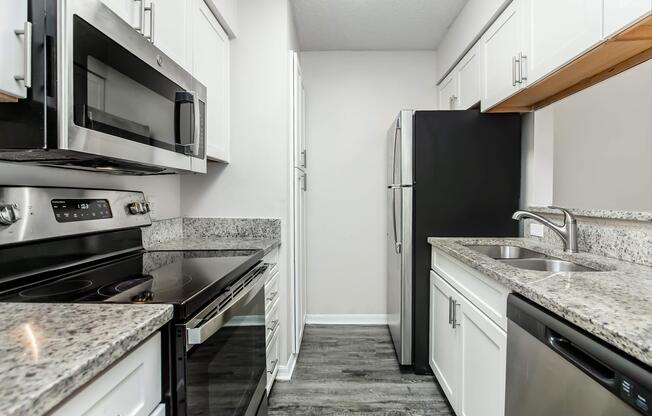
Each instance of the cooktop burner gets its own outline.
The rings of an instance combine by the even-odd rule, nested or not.
[[[238,278],[244,274],[261,260],[263,252],[259,250],[219,251],[155,251],[132,254],[76,273],[68,271],[65,276],[57,278],[48,277],[46,282],[36,283],[0,295],[0,301],[15,302],[100,302],[123,303],[169,303],[175,305],[175,317],[186,318],[214,298]]]
[[[39,300],[52,297],[70,295],[80,292],[93,285],[93,281],[87,280],[67,279],[69,280],[62,280],[24,290],[19,292],[19,296],[30,299]]]

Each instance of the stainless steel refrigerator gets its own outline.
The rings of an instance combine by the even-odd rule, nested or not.
[[[426,242],[428,237],[505,237],[518,235],[518,224],[510,218],[512,213],[519,208],[521,165],[521,120],[518,114],[485,114],[477,110],[455,111],[419,111],[405,110],[400,112],[388,131],[387,198],[388,213],[387,234],[388,266],[388,324],[399,362],[403,365],[413,365],[416,373],[430,373],[428,358],[430,245]]]

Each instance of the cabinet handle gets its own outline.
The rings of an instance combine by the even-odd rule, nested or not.
[[[453,323],[452,313],[453,305],[453,300],[451,296],[449,296],[448,301],[449,301],[448,316],[448,323],[451,324]]]
[[[31,22],[27,21],[23,23],[24,25],[22,30],[15,30],[14,33],[18,36],[24,36],[24,75],[15,75],[14,78],[17,81],[23,81],[26,88],[31,88],[32,70],[32,26]]]
[[[149,21],[150,23],[150,31],[149,35],[146,35],[145,38],[149,40],[152,43],[156,42],[155,41],[155,5],[154,3],[150,3],[150,5],[145,7],[144,8],[143,10],[150,13]],[[143,26],[143,32],[144,30],[144,24]],[[144,17],[144,12],[143,15]]]
[[[452,311],[452,327],[455,328],[459,327],[460,325],[457,321],[457,306],[460,306],[460,303],[456,302],[458,301],[453,300],[452,303],[453,304]]]
[[[519,74],[520,72],[520,83],[524,82],[522,81],[527,81],[527,68],[526,64],[527,56],[521,53],[519,53],[520,69]]]
[[[516,87],[516,56],[513,56],[512,59],[512,86]]]
[[[307,174],[304,173],[302,177],[303,181],[302,182],[302,188],[300,188],[304,191],[307,191]]]
[[[272,301],[276,296],[279,293],[276,291],[272,292],[270,292],[270,296],[266,298],[268,301]]]
[[[305,150],[301,151],[301,167],[306,168],[307,168],[307,150],[303,149]]]
[[[278,326],[279,322],[280,321],[276,320],[272,321],[272,323],[274,325],[267,329],[269,330],[267,331],[274,332]]]
[[[272,366],[272,370],[267,370],[267,373],[272,374],[273,374],[275,368],[279,361],[280,360],[276,359],[272,361],[270,361],[270,363]]]

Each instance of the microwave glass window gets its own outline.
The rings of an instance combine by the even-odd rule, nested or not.
[[[73,27],[74,75],[74,121],[76,125],[144,144],[203,158],[203,154],[192,152],[200,146],[193,146],[194,138],[194,111],[202,111],[203,105],[196,109],[191,94],[89,24],[79,17],[75,15]]]

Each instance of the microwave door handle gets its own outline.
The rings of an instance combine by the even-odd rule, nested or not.
[[[193,98],[193,106],[192,110],[194,123],[193,124],[193,140],[192,144],[193,150],[193,155],[199,156],[200,150],[200,131],[201,133],[200,125],[200,121],[199,100],[197,92],[192,92]]]
[[[257,268],[241,279],[247,279],[252,275],[256,276],[252,282],[234,297],[225,308],[200,325],[195,327],[190,323],[186,325],[186,333],[187,337],[186,347],[186,351],[190,350],[194,345],[201,344],[207,340],[223,327],[239,310],[253,299],[264,286],[267,274],[266,272],[269,266],[266,264]],[[264,325],[263,321],[260,325]]]

